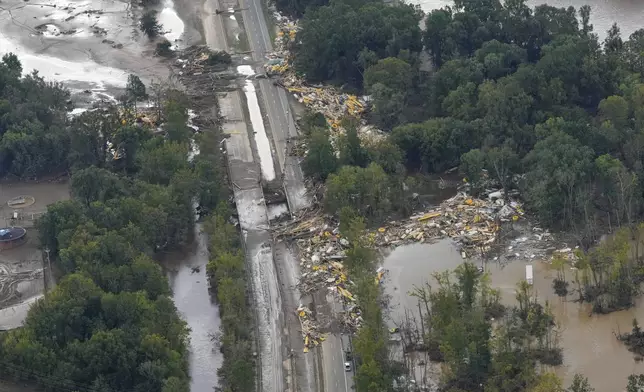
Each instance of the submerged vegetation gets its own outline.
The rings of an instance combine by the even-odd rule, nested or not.
[[[549,375],[537,373],[537,364],[558,365],[563,361],[562,351],[557,344],[556,324],[547,304],[544,306],[538,303],[530,285],[524,281],[518,284],[516,292],[517,304],[509,309],[501,305],[498,290],[490,289],[488,276],[471,263],[465,263],[452,272],[447,272],[434,275],[438,287],[428,284],[415,290],[412,295],[418,298],[422,319],[421,326],[422,346],[414,349],[430,350],[430,358],[443,362],[443,384],[446,391],[518,391],[535,390]]]
[[[299,122],[306,137],[305,174],[324,185],[324,206],[329,213],[341,216],[347,206],[365,219],[365,224],[376,225],[394,214],[408,215],[414,201],[407,191],[416,174],[440,174],[457,167],[474,195],[492,186],[519,192],[528,213],[545,228],[570,233],[580,248],[575,259],[555,259],[553,265],[558,272],[552,287],[560,297],[571,296],[593,305],[593,312],[605,313],[632,306],[643,281],[639,223],[644,217],[644,124],[642,114],[644,75],[640,59],[644,41],[644,29],[623,38],[614,24],[601,42],[590,23],[590,6],[559,8],[544,4],[531,9],[524,0],[455,0],[452,6],[427,13],[424,32],[417,26],[423,15],[420,10],[404,3],[384,4],[378,1],[276,1],[278,10],[301,19],[297,39],[291,48],[296,72],[310,83],[330,82],[345,93],[370,96],[366,121],[384,131],[380,138],[361,130],[354,119],[344,118],[341,134],[325,120],[324,113],[309,113]],[[453,274],[437,276],[438,289],[421,288],[417,294],[425,305],[420,349],[429,351],[433,359],[443,361],[445,391],[563,391],[562,382],[536,365],[559,365],[564,358],[556,343],[555,322],[547,307],[538,304],[525,283],[517,289],[518,304],[504,312],[482,275],[467,263]],[[357,391],[379,390],[388,365],[385,361],[371,365],[376,382],[371,388],[356,376]],[[587,380],[576,376],[570,391],[591,391]],[[372,353],[377,352],[380,335],[372,333]],[[633,376],[628,385],[635,385],[642,380]],[[605,232],[612,236],[596,246]]]
[[[213,164],[219,151],[215,135],[207,132],[197,142],[211,153],[188,160],[191,133],[187,127],[187,108],[180,93],[169,91],[155,93],[154,99],[159,103],[157,114],[137,115],[136,101],[147,98],[146,87],[135,77],[130,77],[122,107],[110,107],[89,110],[70,120],[67,116],[67,91],[55,84],[50,84],[33,75],[20,78],[20,62],[12,55],[5,55],[0,71],[4,82],[1,91],[6,108],[0,135],[2,174],[28,178],[70,169],[72,199],[52,204],[37,222],[40,241],[62,273],[62,280],[46,297],[31,308],[23,328],[2,334],[0,349],[0,369],[4,375],[33,381],[53,390],[91,390],[110,391],[129,390],[175,392],[188,391],[187,328],[173,304],[167,279],[153,258],[158,252],[181,248],[192,241],[195,219],[193,203],[197,199],[204,214],[212,210],[224,200],[227,191],[218,165]],[[148,122],[163,124],[160,133],[148,126]]]
[[[640,286],[644,279],[644,255],[641,250],[643,225],[630,229],[622,228],[595,247],[585,252],[577,250],[574,260],[569,262],[557,256],[553,262],[553,267],[557,269],[557,277],[553,283],[553,287],[558,295],[565,296],[570,291],[580,301],[591,303],[595,313],[606,313],[634,306],[635,299],[641,292]],[[565,271],[571,267],[575,267],[571,273],[572,283],[571,289]]]

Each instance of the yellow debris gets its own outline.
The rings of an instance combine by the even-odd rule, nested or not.
[[[470,206],[474,204],[474,203],[473,199],[467,199],[466,201],[465,199],[465,204],[469,205]]]
[[[417,219],[420,221],[423,221],[437,217],[441,215],[441,213],[439,212],[431,212],[433,213],[428,213]]]
[[[387,230],[386,229],[385,227],[380,227],[379,229],[378,227],[378,232],[383,233]]]

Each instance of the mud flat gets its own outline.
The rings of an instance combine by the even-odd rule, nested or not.
[[[61,82],[71,90],[75,103],[88,106],[95,100],[114,101],[125,86],[127,74],[132,73],[137,75],[147,84],[153,81],[165,83],[172,76],[166,62],[153,56],[154,44],[138,30],[137,22],[141,9],[132,7],[129,1],[73,0],[50,0],[34,3],[17,0],[4,1],[0,16],[0,54],[12,52],[18,56],[26,74],[36,70],[46,79]],[[176,6],[171,0],[167,0],[158,7],[159,19],[163,24],[164,36],[178,47],[194,44],[201,40],[201,34],[196,27],[196,6],[178,1]],[[184,23],[183,18],[189,21]]]
[[[504,265],[491,262],[486,265],[486,270],[490,273],[492,286],[501,290],[502,302],[512,306],[515,302],[515,284],[525,278],[525,265],[531,263],[534,267],[534,289],[541,303],[548,301],[558,324],[560,336],[560,344],[563,349],[564,363],[554,370],[565,380],[565,385],[569,384],[575,373],[580,373],[588,377],[591,384],[597,391],[621,391],[625,386],[628,375],[635,373],[644,373],[644,363],[635,361],[633,356],[622,343],[618,342],[614,334],[631,330],[633,317],[644,321],[644,301],[641,297],[634,308],[605,315],[591,315],[590,306],[573,302],[574,297],[562,298],[555,295],[552,286],[552,281],[556,276],[556,271],[550,270],[548,264],[538,261],[525,261],[517,259]],[[390,296],[391,320],[402,320],[406,313],[418,317],[417,299],[406,295],[416,286],[420,286],[426,282],[435,283],[431,274],[453,269],[464,261],[450,240],[446,239],[432,244],[415,244],[399,247],[386,256],[383,262],[383,267],[389,270],[385,283],[385,291]],[[573,271],[566,271],[568,280],[572,278]]]
[[[26,242],[18,247],[0,250],[0,330],[14,329],[21,326],[32,304],[44,295],[46,289],[53,285],[49,272],[45,273],[47,267],[43,261],[42,252],[39,248],[38,233],[33,226],[35,219],[45,212],[48,204],[69,198],[69,191],[67,182],[44,182],[36,183],[0,184],[0,227],[15,226],[27,227]],[[26,204],[24,208],[18,209],[10,207],[7,202],[21,196],[33,197],[33,204]],[[14,212],[18,212],[18,220],[12,220]],[[48,279],[47,284],[44,277]]]

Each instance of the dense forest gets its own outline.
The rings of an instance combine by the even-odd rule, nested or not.
[[[361,133],[361,123],[346,117],[341,135],[330,128],[322,113],[308,113],[299,123],[306,136],[305,174],[326,186],[323,201],[327,212],[339,215],[341,224],[360,216],[371,226],[395,214],[407,215],[414,206],[409,188],[421,174],[439,174],[457,167],[474,195],[490,187],[518,190],[528,212],[545,227],[571,233],[581,247],[574,262],[574,274],[566,274],[571,262],[558,257],[552,264],[559,271],[553,287],[562,297],[573,291],[580,301],[592,302],[594,312],[607,312],[632,306],[644,276],[644,257],[640,251],[644,194],[644,68],[644,28],[623,39],[616,24],[600,39],[590,23],[590,6],[559,8],[544,4],[530,9],[524,0],[455,0],[453,5],[424,14],[418,8],[403,3],[362,0],[275,0],[279,11],[300,19],[297,38],[290,48],[296,73],[308,83],[329,83],[348,93],[370,96],[366,121],[384,131],[383,138]],[[503,316],[490,314],[502,310],[485,280],[466,264],[453,274],[439,275],[433,289],[416,292],[426,307],[421,346],[444,364],[442,386],[448,391],[565,391],[560,381],[552,374],[534,371],[542,364],[553,365],[562,362],[548,308],[535,303],[527,285],[517,287],[517,306],[505,310]],[[379,294],[366,291],[357,296],[370,322],[358,335],[357,356],[369,359],[358,363],[355,388],[359,391],[386,390],[399,371],[386,358]],[[350,266],[369,260],[367,243],[360,246],[356,234],[343,234],[355,239],[345,262],[358,283],[363,273]],[[576,376],[568,391],[592,391],[586,379]],[[644,384],[644,377],[634,376],[627,381],[629,392]],[[593,249],[603,233],[618,233]]]
[[[305,166],[310,175],[328,182],[327,200],[331,211],[346,194],[357,195],[356,207],[363,208],[370,201],[368,216],[378,217],[404,207],[408,201],[398,195],[404,181],[397,164],[402,164],[407,173],[440,173],[458,165],[475,192],[491,180],[504,188],[519,188],[529,210],[546,226],[573,231],[582,245],[588,246],[609,229],[634,224],[642,215],[644,162],[643,84],[641,54],[644,43],[644,30],[635,31],[626,41],[615,24],[600,43],[589,21],[590,7],[564,9],[545,5],[531,9],[523,1],[459,0],[451,7],[435,10],[426,15],[424,32],[419,27],[422,12],[410,5],[360,1],[277,4],[293,15],[304,9],[298,43],[293,48],[296,70],[309,81],[333,83],[348,91],[369,94],[372,100],[368,120],[388,133],[386,140],[375,142],[351,136],[352,128],[340,142],[330,143],[325,123],[307,120],[309,152]],[[389,188],[379,187],[389,177]],[[340,149],[339,159],[331,153]]]
[[[171,299],[167,278],[153,259],[158,252],[178,249],[192,241],[195,219],[194,201],[200,205],[202,214],[208,213],[226,200],[228,189],[224,186],[217,137],[208,131],[196,137],[196,143],[205,153],[189,159],[190,142],[193,132],[187,127],[188,115],[185,97],[177,91],[159,91],[152,99],[159,104],[156,120],[162,131],[147,126],[136,114],[136,100],[147,99],[146,87],[134,76],[130,76],[122,105],[89,110],[74,118],[68,118],[68,93],[59,85],[46,82],[35,74],[22,77],[19,59],[7,54],[0,65],[2,114],[0,133],[1,174],[23,178],[70,171],[72,200],[54,203],[37,222],[40,241],[64,275],[53,291],[32,307],[23,328],[0,335],[0,368],[3,375],[34,381],[53,390],[132,391],[152,391],[175,392],[188,391],[187,326],[180,318]]]
[[[644,101],[644,28],[623,39],[616,24],[601,42],[590,23],[590,8],[527,7],[524,0],[455,0],[453,5],[424,15],[416,6],[365,0],[275,0],[280,11],[301,18],[297,41],[292,48],[296,72],[311,83],[328,83],[372,98],[367,120],[385,132],[384,138],[362,138],[359,122],[347,117],[343,136],[332,135],[323,116],[312,112],[300,121],[306,137],[305,173],[326,185],[324,208],[340,217],[342,235],[351,241],[345,260],[365,323],[355,336],[356,391],[388,391],[402,369],[388,359],[381,294],[373,283],[375,257],[362,234],[365,226],[394,214],[410,212],[410,174],[440,173],[457,166],[475,194],[493,182],[507,190],[518,188],[527,208],[545,226],[572,232],[586,252],[580,253],[575,280],[581,300],[592,301],[599,312],[629,306],[642,279],[644,260],[628,241],[639,233],[644,204]],[[206,153],[187,161],[190,148],[186,106],[180,94],[166,91],[155,95],[165,124],[163,133],[153,133],[135,122],[136,101],[148,96],[137,79],[131,77],[121,106],[94,110],[69,120],[69,92],[33,74],[21,77],[22,67],[15,55],[5,55],[0,66],[0,176],[30,178],[70,171],[73,200],[53,204],[38,224],[41,240],[65,275],[57,287],[29,313],[24,328],[1,335],[0,366],[1,372],[61,390],[187,392],[186,328],[170,299],[168,283],[152,256],[157,252],[179,248],[191,240],[194,222],[193,200],[213,216],[207,222],[212,260],[208,267],[210,282],[222,307],[224,354],[228,362],[219,372],[225,390],[250,391],[254,389],[250,323],[245,295],[243,259],[234,228],[228,224],[220,166]],[[536,372],[537,365],[561,362],[548,308],[534,303],[526,285],[517,288],[517,306],[504,310],[478,270],[466,264],[456,272],[439,276],[433,291],[416,291],[426,308],[422,343],[446,368],[443,385],[450,391],[564,391],[560,381],[550,373]],[[589,250],[602,233],[625,227],[601,247]],[[577,376],[568,391],[592,391],[586,380]],[[212,138],[201,137],[202,151],[218,151]],[[629,378],[629,392],[644,384],[644,376]],[[641,336],[637,328],[630,339]]]

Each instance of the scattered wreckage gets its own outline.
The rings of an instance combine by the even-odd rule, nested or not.
[[[491,192],[486,200],[474,198],[462,192],[443,202],[437,207],[403,220],[389,222],[385,225],[365,233],[366,242],[377,248],[392,248],[412,243],[430,243],[442,238],[451,238],[458,244],[463,258],[472,258],[483,252],[488,252],[497,240],[502,222],[516,222],[524,216],[521,204],[506,197],[501,192]],[[296,241],[301,252],[300,264],[304,271],[298,284],[300,291],[304,293],[310,293],[324,287],[338,298],[344,306],[342,321],[345,327],[351,331],[357,330],[362,322],[361,312],[352,291],[353,285],[342,262],[346,255],[346,251],[352,244],[340,234],[338,222],[327,216],[322,216],[316,211],[307,211],[300,218],[280,224],[274,230],[275,239]],[[317,346],[324,338],[310,318],[310,311],[301,305],[297,311],[301,321],[305,350]],[[387,271],[380,267],[375,273],[374,284],[380,284],[385,277]],[[548,234],[536,233],[541,239]]]
[[[370,96],[358,96],[341,92],[338,88],[330,86],[309,84],[296,74],[292,68],[293,57],[290,50],[295,43],[299,28],[298,23],[276,12],[275,17],[279,30],[274,43],[275,51],[265,56],[267,60],[264,66],[267,75],[280,77],[275,84],[285,89],[297,100],[313,112],[318,112],[323,114],[331,131],[332,140],[344,132],[341,122],[345,117],[349,116],[354,118],[361,119],[368,109]],[[376,135],[385,135],[382,131],[367,125],[363,122],[358,130],[360,136],[370,138]]]
[[[319,331],[317,326],[312,319],[312,313],[310,309],[304,305],[300,305],[296,311],[301,325],[301,329],[303,337],[304,343],[304,347],[303,352],[305,353],[309,352],[309,349],[316,347],[325,339],[323,335]]]

